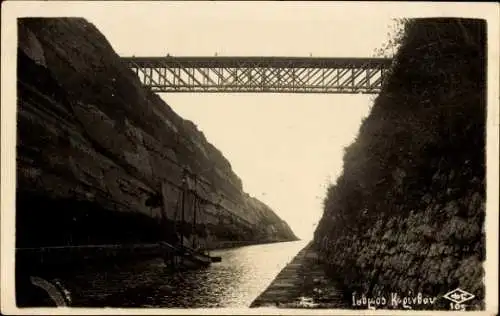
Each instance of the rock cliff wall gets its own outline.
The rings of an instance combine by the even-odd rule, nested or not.
[[[331,277],[339,280],[349,296],[356,291],[359,298],[362,294],[373,296],[394,292],[404,295],[421,293],[440,297],[433,307],[448,309],[450,302],[441,296],[458,287],[475,295],[475,299],[465,302],[469,309],[481,308],[484,292],[482,263],[485,257],[485,238],[483,225],[485,213],[485,121],[486,117],[485,84],[485,64],[486,26],[484,21],[463,19],[416,19],[408,23],[403,34],[402,43],[385,86],[375,102],[371,113],[362,124],[356,141],[345,150],[344,171],[335,184],[329,188],[325,204],[324,214],[315,233],[315,244],[328,264]]]
[[[18,247],[49,245],[66,245],[127,242],[152,242],[162,238],[176,238],[170,229],[164,229],[175,220],[181,220],[182,179],[184,167],[189,172],[187,187],[194,190],[184,195],[184,225],[177,225],[178,232],[182,230],[187,237],[196,236],[202,246],[212,248],[227,241],[264,242],[297,239],[288,226],[267,206],[243,192],[241,181],[233,172],[230,164],[216,148],[210,144],[192,122],[182,119],[159,97],[142,86],[136,75],[121,63],[120,59],[106,39],[94,26],[83,19],[67,18],[22,18],[18,24],[18,103],[16,235]],[[168,206],[165,215],[162,211],[161,202],[162,191]],[[196,226],[192,226],[195,203],[200,211],[196,213]]]

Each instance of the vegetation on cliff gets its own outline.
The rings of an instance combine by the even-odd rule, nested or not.
[[[315,243],[329,266],[329,271],[347,290],[348,295],[355,291],[359,294],[374,295],[394,291],[404,294],[409,292],[440,296],[458,287],[472,293],[477,298],[465,304],[481,309],[484,292],[482,263],[485,257],[485,237],[483,227],[485,211],[485,123],[486,117],[485,84],[486,24],[483,20],[437,18],[407,20],[401,34],[401,44],[393,60],[393,64],[382,91],[375,101],[370,115],[363,121],[356,139],[344,152],[344,171],[335,184],[329,187],[324,203],[324,214],[315,233]],[[434,307],[448,308],[449,301],[440,298]]]

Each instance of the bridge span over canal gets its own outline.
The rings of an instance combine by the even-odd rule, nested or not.
[[[181,92],[204,93],[212,92],[221,93],[240,93],[244,92],[261,93],[300,93],[375,94],[380,92],[385,75],[393,60],[385,58],[331,58],[309,57],[228,57],[224,56],[202,57],[182,57],[166,56],[164,57],[121,57],[122,61],[137,74],[142,83],[154,92],[163,92],[168,93]]]

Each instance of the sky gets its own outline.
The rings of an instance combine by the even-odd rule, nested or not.
[[[312,237],[314,227],[322,213],[322,202],[328,184],[335,181],[342,168],[343,148],[351,143],[357,133],[361,119],[367,115],[369,110],[369,101],[366,97],[298,94],[262,94],[190,95],[179,94],[165,97],[178,113],[196,123],[210,142],[216,145],[230,162],[235,173],[241,177],[244,190],[267,204],[283,219],[288,222],[296,234],[305,239]]]
[[[234,171],[242,180],[244,190],[270,206],[292,229],[300,238],[307,239],[312,237],[315,227],[322,214],[322,204],[328,184],[333,183],[341,172],[343,151],[355,138],[362,119],[368,115],[371,103],[371,96],[320,94],[172,94],[160,95],[179,115],[194,122],[212,144],[216,146],[230,162]],[[363,12],[359,18],[345,12],[343,7],[317,4],[269,3],[262,5],[240,3],[236,5],[225,3],[209,2],[194,6],[176,3],[171,5],[140,5],[134,11],[121,6],[84,16],[104,34],[117,53],[122,56],[212,56],[216,53],[220,56],[303,56],[332,57],[371,57],[387,40],[392,23],[391,16],[374,17]]]

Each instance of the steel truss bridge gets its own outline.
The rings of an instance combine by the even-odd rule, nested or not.
[[[141,82],[155,92],[194,92],[198,93],[215,92],[229,92],[234,93],[249,92],[260,93],[264,92],[279,93],[325,93],[358,94],[376,94],[380,92],[385,75],[391,64],[391,59],[381,58],[330,58],[296,57],[182,57],[165,56],[167,57],[125,57],[121,58],[124,63],[137,74]]]

